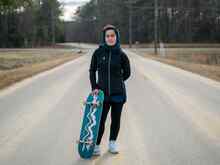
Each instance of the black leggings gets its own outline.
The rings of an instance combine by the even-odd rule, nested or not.
[[[98,145],[102,142],[101,141],[105,128],[105,122],[110,108],[111,106],[111,120],[110,135],[109,140],[116,140],[117,138],[120,127],[120,121],[122,109],[124,103],[118,103],[108,102],[104,102],[103,107],[103,109],[100,124],[98,136],[96,144]]]

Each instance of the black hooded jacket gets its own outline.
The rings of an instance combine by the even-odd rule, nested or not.
[[[113,28],[110,28],[114,30],[116,34],[117,40],[116,44],[113,46],[108,46],[105,42],[105,33],[108,29],[104,30],[103,33],[103,40],[100,46],[95,51],[92,56],[89,72],[90,72],[90,81],[92,90],[97,89],[95,88],[100,89],[104,91],[106,101],[113,100],[121,100],[121,102],[126,102],[127,98],[126,91],[126,89],[124,81],[128,79],[130,75],[130,63],[128,58],[126,54],[121,50],[120,46],[119,37],[119,33],[117,29]],[[98,79],[96,76],[96,71],[98,71]]]

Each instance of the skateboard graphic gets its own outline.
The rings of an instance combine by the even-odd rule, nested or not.
[[[99,127],[102,111],[104,98],[104,94],[102,90],[99,90],[98,93],[93,95],[91,92],[84,103],[85,108],[84,109],[84,113],[82,121],[82,126],[80,132],[80,138],[78,142],[78,150],[80,157],[87,159],[92,157],[98,134]]]

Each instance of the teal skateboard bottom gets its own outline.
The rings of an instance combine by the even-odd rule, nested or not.
[[[78,150],[80,157],[87,159],[92,157],[98,134],[99,127],[102,111],[104,98],[104,94],[100,89],[98,93],[96,96],[94,96],[90,94],[89,95],[86,100],[84,113],[83,117],[82,126],[80,132],[80,138],[78,142]]]

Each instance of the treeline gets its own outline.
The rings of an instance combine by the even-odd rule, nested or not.
[[[121,33],[123,43],[129,43],[129,28],[131,28],[132,43],[137,41],[142,43],[145,42],[152,42],[154,39],[154,10],[155,0],[133,0],[131,5],[128,0],[91,0],[89,3],[79,8],[76,13],[77,17],[73,23],[69,24],[71,31],[68,31],[68,36],[72,36],[70,40],[75,41],[98,42],[99,40],[101,28],[106,24],[113,24],[119,28]],[[158,40],[165,42],[185,42],[189,43],[194,42],[220,42],[220,0],[158,0]],[[129,24],[129,16],[133,22]]]
[[[59,18],[62,12],[61,4],[56,0],[0,0],[0,47],[33,47],[45,45],[50,45],[56,42],[64,42],[64,24]]]

